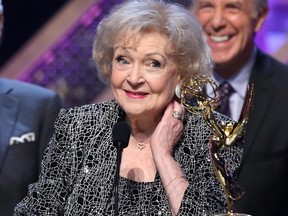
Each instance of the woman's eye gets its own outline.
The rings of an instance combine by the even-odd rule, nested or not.
[[[117,56],[119,57],[116,57],[113,66],[114,64],[115,69],[121,70],[124,71],[122,70],[127,70],[129,67],[130,69],[131,63],[126,57],[122,56]]]
[[[151,61],[150,65],[153,67],[160,67],[161,66],[160,62],[156,61]]]
[[[129,63],[125,57],[121,56],[120,56],[116,58],[117,63],[125,64],[129,64]]]
[[[152,73],[159,73],[164,70],[165,66],[165,64],[164,63],[157,60],[152,60],[148,61],[145,65],[146,69],[147,72]]]

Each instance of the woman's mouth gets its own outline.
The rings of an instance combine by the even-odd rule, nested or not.
[[[125,90],[126,94],[130,97],[137,98],[142,98],[146,96],[147,94],[148,96],[148,93],[142,92],[138,92]]]

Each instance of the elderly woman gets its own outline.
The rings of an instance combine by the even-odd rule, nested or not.
[[[56,131],[47,149],[43,162],[43,169],[38,182],[30,186],[28,195],[15,207],[15,215],[114,215],[116,210],[122,215],[211,215],[225,211],[225,198],[224,193],[213,172],[208,145],[212,133],[202,116],[185,111],[182,105],[175,100],[175,88],[196,74],[209,74],[212,66],[209,51],[199,25],[187,10],[177,5],[152,0],[136,1],[126,2],[118,6],[99,24],[93,50],[94,58],[102,75],[110,83],[115,99],[97,104],[93,104],[61,111],[55,125]],[[118,121],[124,121],[131,125],[131,133],[128,145],[123,151],[120,168],[119,191],[119,208],[115,210],[114,176],[115,178],[117,152],[112,143],[112,130]],[[223,156],[232,171],[236,170],[241,158],[241,148],[234,147],[223,150]],[[215,113],[217,120],[226,120]]]

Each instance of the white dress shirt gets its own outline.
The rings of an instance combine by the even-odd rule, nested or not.
[[[227,82],[232,86],[235,91],[230,97],[229,100],[230,109],[231,113],[231,118],[236,121],[238,121],[240,116],[246,95],[249,81],[249,78],[252,71],[252,68],[254,64],[256,56],[256,48],[255,48],[248,62],[236,73],[232,76],[230,77],[226,80],[219,76],[216,72],[212,74],[212,79],[219,85],[226,81]],[[213,94],[211,86],[207,86],[206,90],[208,95],[212,96]]]

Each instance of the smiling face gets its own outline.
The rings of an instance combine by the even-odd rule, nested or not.
[[[176,71],[176,66],[173,60],[169,55],[172,50],[171,45],[167,38],[163,35],[153,32],[147,32],[138,35],[135,40],[122,40],[114,47],[114,51],[111,78],[111,85],[114,96],[117,101],[124,110],[128,116],[133,117],[132,116],[148,118],[150,116],[154,118],[160,117],[163,110],[173,97],[175,88],[179,80],[179,76]]]
[[[213,59],[217,66],[233,66],[237,71],[248,59],[253,49],[255,32],[259,30],[266,16],[266,12],[260,12],[257,16],[254,7],[253,0],[197,0],[194,8],[195,14],[202,26],[207,36],[207,42],[212,50]]]

